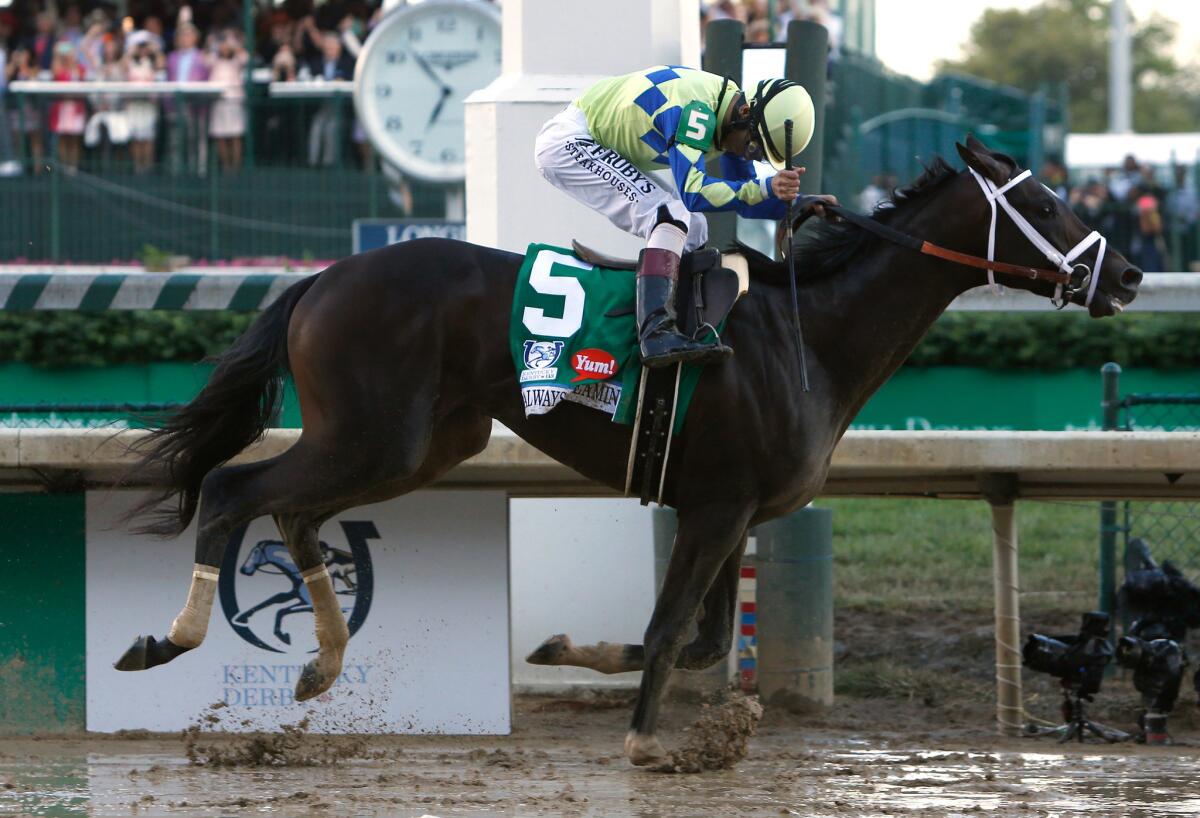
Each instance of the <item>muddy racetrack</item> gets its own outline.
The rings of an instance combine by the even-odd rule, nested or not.
[[[0,739],[0,815],[79,816],[385,816],[392,818],[471,816],[872,816],[1037,818],[1200,816],[1200,711],[1188,683],[1169,722],[1177,746],[1059,745],[1050,739],[1001,738],[994,733],[991,612],[907,615],[894,611],[838,613],[838,696],[828,713],[796,715],[768,705],[746,747],[754,712],[737,705],[727,712],[674,701],[665,708],[661,726],[664,745],[675,752],[680,770],[735,761],[733,770],[664,774],[631,768],[620,753],[632,704],[632,692],[579,699],[519,697],[514,704],[514,734],[506,737],[414,737],[324,736],[308,732],[300,709],[293,729],[259,735],[227,735],[227,710],[216,706],[185,734]],[[1107,680],[1091,715],[1118,728],[1129,729],[1139,697],[1120,677]],[[1025,673],[1026,706],[1035,715],[1050,719],[1057,709],[1056,683],[1044,674]],[[1066,631],[1078,618],[1035,613],[1030,619]]]
[[[731,770],[692,775],[655,773],[631,768],[619,753],[628,718],[628,696],[583,701],[527,697],[517,700],[515,733],[509,737],[322,737],[297,730],[283,738],[265,737],[255,752],[252,738],[199,731],[193,735],[12,739],[0,741],[0,815],[114,815],[225,816],[229,815],[514,816],[568,815],[623,816],[878,816],[1159,816],[1200,814],[1200,748],[1194,745],[1169,747],[1073,745],[997,737],[974,722],[979,716],[987,723],[988,703],[931,706],[920,701],[843,700],[827,715],[799,717],[768,707],[746,757]],[[697,718],[697,706],[676,704],[666,709],[664,740],[669,749],[692,740],[678,729]],[[1188,699],[1172,724],[1178,740],[1196,742],[1200,733]]]

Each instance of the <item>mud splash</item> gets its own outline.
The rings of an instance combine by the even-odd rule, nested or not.
[[[293,724],[283,724],[278,731],[230,733],[224,730],[223,711],[227,706],[223,701],[209,705],[208,711],[182,733],[185,755],[191,765],[213,767],[296,767],[333,765],[355,759],[383,759],[387,752],[370,748],[366,736],[310,734],[310,714]],[[242,719],[238,726],[243,729],[254,725],[250,720]]]
[[[682,773],[698,773],[708,771],[730,769],[747,757],[749,743],[763,714],[763,708],[758,699],[735,694],[721,704],[705,706],[705,710],[699,719],[688,729],[683,747],[673,754],[673,764],[663,771]]]

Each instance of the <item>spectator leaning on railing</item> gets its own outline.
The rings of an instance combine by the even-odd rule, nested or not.
[[[73,171],[79,166],[82,138],[86,122],[86,106],[83,99],[75,97],[62,97],[52,103],[50,109],[50,129],[57,137],[59,161],[66,170]],[[76,57],[76,47],[70,41],[62,40],[55,45],[55,55],[52,72],[54,80],[60,82],[80,81],[83,73]]]
[[[130,134],[127,115],[122,98],[118,94],[105,92],[91,95],[92,114],[88,119],[84,134],[84,145],[90,149],[102,144],[106,140],[112,146],[124,146],[129,142]],[[124,62],[121,57],[121,41],[114,33],[108,33],[101,39],[101,61],[92,77],[97,80],[119,82],[127,78]]]
[[[337,155],[336,142],[342,136],[338,133],[339,111],[339,100],[332,100],[323,104],[314,118],[309,132],[309,165],[333,165]],[[310,64],[309,69],[311,76],[325,81],[353,79],[354,61],[343,49],[341,36],[337,32],[327,31],[321,34],[322,56]]]
[[[221,97],[213,103],[210,115],[210,136],[215,139],[220,163],[223,171],[230,172],[240,167],[242,162],[242,140],[245,132],[246,120],[243,80],[248,56],[237,34],[231,30],[218,34],[215,53],[209,57],[211,81],[224,87]]]
[[[135,173],[145,173],[150,171],[154,164],[154,151],[159,113],[159,105],[155,99],[130,97],[125,104],[125,111],[130,131],[130,152]],[[124,61],[126,76],[130,82],[155,82],[165,69],[165,60],[157,39],[150,31],[140,30],[130,34],[126,41]]]
[[[203,168],[206,163],[206,120],[207,104],[185,102],[178,105],[171,103],[166,107],[175,122],[168,132],[171,136],[170,155],[172,162],[178,163],[182,156],[184,167]],[[175,38],[176,48],[167,56],[167,77],[169,81],[206,81],[210,75],[207,62],[199,47],[199,30],[190,22],[182,22],[176,27]]]

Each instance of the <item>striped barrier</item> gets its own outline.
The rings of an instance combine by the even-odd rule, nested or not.
[[[107,310],[233,310],[250,311],[264,309],[292,284],[312,273],[219,273],[77,272],[55,271],[30,273],[0,272],[0,311],[58,310],[102,311]]]
[[[0,311],[61,310],[258,310],[266,307],[291,284],[319,271],[286,272],[264,267],[227,271],[191,270],[172,273],[151,273],[134,266],[88,268],[72,270],[54,267],[0,267]],[[1158,312],[1200,312],[1200,274],[1160,273],[1147,275],[1129,311]],[[1017,289],[993,292],[990,287],[980,287],[965,292],[948,307],[951,311],[1052,312],[1048,300]]]

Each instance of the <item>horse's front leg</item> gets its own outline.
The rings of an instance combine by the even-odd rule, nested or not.
[[[657,722],[662,700],[671,671],[681,654],[688,629],[695,617],[698,608],[722,567],[744,542],[744,534],[752,514],[750,505],[701,503],[679,510],[679,526],[664,582],[644,638],[643,677],[629,732],[625,741],[625,752],[634,765],[657,765],[669,762],[669,757],[656,736]]]
[[[696,638],[683,647],[675,664],[676,669],[698,670],[709,667],[726,658],[732,646],[732,634],[738,596],[742,557],[747,546],[744,532],[738,547],[726,560],[716,580],[705,595]],[[645,654],[643,645],[603,642],[592,645],[575,645],[566,634],[558,634],[548,638],[525,659],[528,663],[540,665],[585,667],[602,673],[610,674],[643,670]]]

